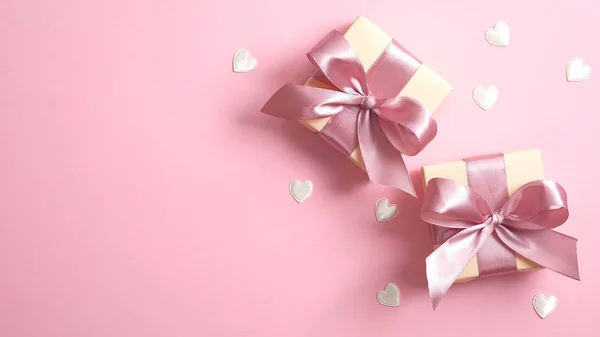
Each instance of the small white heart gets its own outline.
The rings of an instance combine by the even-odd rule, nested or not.
[[[498,93],[499,95],[498,89],[494,86],[490,86],[486,88],[479,86],[474,89],[473,96],[474,101],[483,109],[487,111],[489,109],[495,104],[498,98]]]
[[[507,46],[509,43],[509,37],[510,33],[509,31],[509,27],[506,23],[502,21],[498,21],[493,28],[486,31],[485,37],[489,44],[497,46]]]
[[[383,198],[378,200],[375,207],[375,211],[376,217],[379,222],[385,221],[389,221],[396,217],[398,210],[397,205],[393,204],[389,204],[389,200],[387,198]]]
[[[558,304],[558,299],[554,296],[550,296],[546,298],[543,294],[536,294],[533,299],[533,305],[534,309],[539,316],[543,319],[547,317],[554,312]]]
[[[385,290],[378,291],[377,295],[377,299],[379,303],[385,306],[392,307],[398,307],[400,304],[400,290],[398,286],[394,283],[391,282],[386,285]]]
[[[290,182],[289,188],[292,196],[299,204],[305,201],[311,194],[313,189],[313,185],[311,181],[306,181],[302,182],[297,179],[295,179]]]
[[[591,67],[584,63],[583,59],[579,58],[580,57],[576,57],[569,61],[567,68],[567,80],[573,82],[582,81],[588,78],[591,74]]]
[[[233,68],[234,72],[249,72],[253,70],[257,67],[257,63],[258,63],[256,59],[250,55],[249,51],[245,49],[240,49],[235,53],[233,61]]]

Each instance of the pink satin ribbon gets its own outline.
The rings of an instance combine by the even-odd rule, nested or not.
[[[267,114],[290,120],[309,120],[332,117],[320,134],[339,151],[348,156],[359,146],[369,178],[373,182],[398,188],[414,196],[415,191],[401,153],[411,156],[419,153],[437,134],[437,126],[431,115],[419,101],[406,97],[396,97],[412,77],[420,65],[420,61],[416,59],[393,40],[367,73],[345,38],[338,31],[333,31],[317,44],[307,55],[318,71],[317,78],[335,87],[339,91],[300,85],[288,84],[279,89],[264,106],[261,111]]]
[[[516,269],[515,252],[544,267],[579,281],[576,239],[557,232],[550,229],[561,226],[568,218],[567,197],[565,190],[558,184],[550,180],[540,180],[531,182],[521,187],[509,198],[504,183],[500,183],[500,179],[505,179],[504,166],[498,167],[498,161],[492,160],[496,167],[473,167],[469,169],[469,187],[452,180],[437,178],[430,180],[426,189],[421,215],[422,219],[431,224],[456,231],[457,232],[426,258],[426,270],[431,300],[434,309],[471,260],[477,256],[485,274],[508,272]],[[488,249],[484,259],[477,255]],[[478,188],[482,193],[477,193],[472,187]],[[485,164],[485,159],[475,164]],[[487,180],[481,178],[487,175]]]

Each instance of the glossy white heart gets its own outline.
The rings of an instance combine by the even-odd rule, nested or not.
[[[591,72],[591,67],[584,63],[583,59],[579,58],[580,57],[576,57],[569,61],[567,68],[567,80],[573,82],[586,80],[590,76]]]
[[[489,109],[496,103],[499,94],[498,89],[494,86],[490,86],[486,88],[479,86],[474,89],[473,96],[474,101],[483,109],[487,111]]]
[[[489,43],[496,46],[507,46],[509,43],[509,36],[510,34],[509,27],[506,23],[502,21],[498,21],[493,28],[486,31],[485,37],[488,42]]]
[[[385,306],[392,307],[398,307],[400,304],[400,289],[395,283],[391,283],[391,282],[386,285],[385,290],[380,290],[377,294],[377,299],[379,303]]]
[[[290,182],[289,189],[292,196],[299,204],[305,201],[311,194],[313,190],[313,185],[311,181],[306,181],[302,182],[297,179],[295,179]]]
[[[233,61],[233,68],[234,72],[249,72],[253,70],[257,67],[257,63],[258,63],[256,59],[250,55],[249,51],[245,49],[240,49],[235,53]]]
[[[545,297],[543,294],[536,294],[533,299],[533,305],[534,309],[539,316],[543,319],[547,317],[554,312],[558,304],[558,299],[554,296]]]
[[[375,207],[375,211],[376,217],[379,222],[385,221],[389,221],[396,217],[398,211],[398,207],[394,204],[390,204],[388,198],[383,198],[378,200]]]

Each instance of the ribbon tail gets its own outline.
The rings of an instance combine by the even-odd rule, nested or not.
[[[493,228],[484,224],[469,227],[456,234],[439,247],[431,254],[426,259],[426,269],[429,291],[434,310],[448,290],[458,277],[481,248],[493,231]]]
[[[358,125],[358,139],[361,152],[369,178],[372,182],[397,188],[415,197],[416,193],[403,159],[401,154],[388,140],[379,123],[377,115],[370,110],[365,109],[359,112]]]
[[[558,273],[576,280],[580,280],[577,253],[577,239],[552,230],[510,230],[503,226],[499,226],[495,229],[498,236],[507,246],[517,253],[542,266]]]

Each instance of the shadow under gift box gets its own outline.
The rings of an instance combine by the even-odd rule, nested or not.
[[[508,191],[509,195],[511,195],[522,186],[530,182],[544,178],[542,159],[540,150],[534,149],[530,150],[503,153]],[[426,166],[423,167],[423,174],[425,187],[432,178],[441,178],[450,179],[468,185],[467,167],[465,161],[458,161]],[[432,225],[431,228],[435,250],[458,231]],[[463,271],[457,278],[456,282],[466,282],[478,278],[480,275],[477,257],[475,257],[469,263]],[[530,271],[542,269],[543,267],[524,257],[516,254],[516,263],[517,271]]]
[[[369,69],[373,66],[393,39],[364,17],[360,17],[349,27],[344,36],[352,48],[368,74]],[[426,66],[421,64],[414,75],[410,79],[401,91],[398,96],[406,96],[417,100],[423,104],[427,110],[433,113],[447,97],[452,90],[452,86],[437,74]],[[304,125],[315,133],[319,133],[325,126],[331,117],[305,121],[299,121]],[[359,147],[350,154],[349,158],[364,171],[366,169]],[[309,86],[335,90],[337,89],[319,80],[314,76],[304,83]]]

